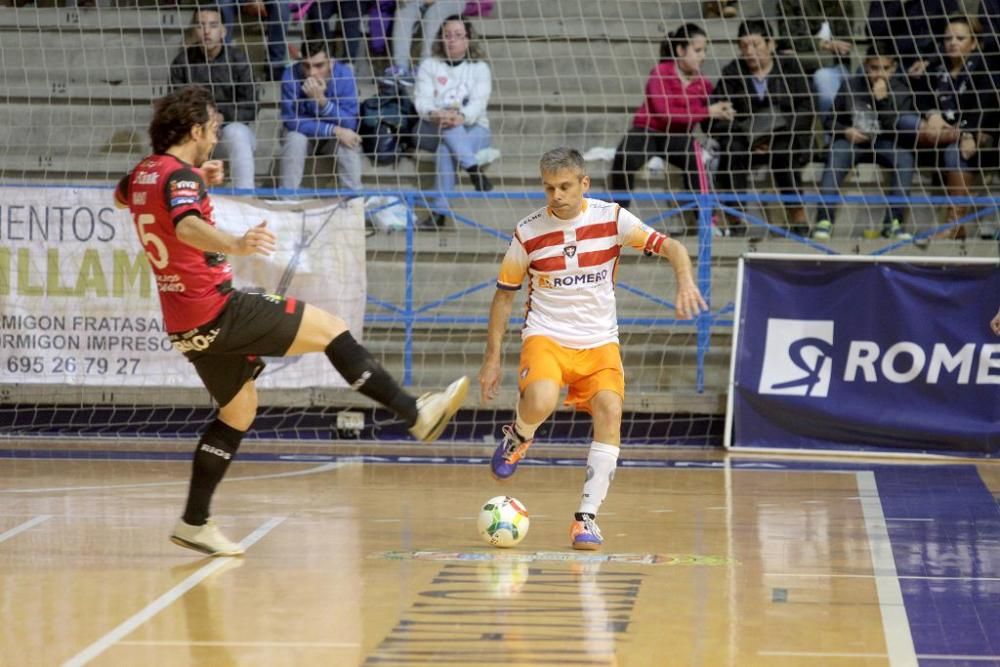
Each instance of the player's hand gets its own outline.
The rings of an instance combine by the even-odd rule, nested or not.
[[[871,139],[868,135],[853,127],[850,127],[844,130],[844,135],[847,140],[853,144],[857,145],[858,144],[868,143]]]
[[[697,315],[708,310],[708,307],[696,285],[692,281],[685,284],[678,285],[675,309],[679,318],[683,320],[693,319]]]
[[[912,63],[907,70],[908,75],[912,77],[919,77],[924,75],[930,63],[926,60],[917,60]]]
[[[1000,336],[1000,311],[999,309],[996,315],[991,322],[991,327],[995,335]]]
[[[735,118],[735,110],[731,102],[727,101],[713,103],[709,108],[709,114],[712,119],[731,121]]]
[[[337,126],[334,130],[334,135],[339,143],[350,149],[355,149],[361,145],[361,139],[360,135],[346,127]]]
[[[224,163],[220,160],[208,160],[201,165],[201,171],[207,185],[212,186],[221,185],[224,181]]]
[[[844,56],[850,54],[851,45],[850,43],[842,40],[830,39],[832,40],[826,40],[820,45],[823,50],[836,55]]]
[[[978,144],[975,137],[971,134],[963,134],[961,137],[959,146],[961,158],[968,161],[974,157],[978,150]]]
[[[871,87],[872,93],[876,100],[884,100],[889,94],[889,86],[887,80],[883,78],[878,78]]]
[[[480,386],[480,396],[481,404],[484,405],[496,398],[499,394],[501,379],[501,370],[499,360],[493,361],[486,360],[480,370],[478,378]]]
[[[242,255],[259,255],[268,256],[276,250],[276,237],[272,231],[266,228],[267,222],[263,220],[260,224],[248,230],[240,240],[240,246],[235,254]]]
[[[308,97],[312,98],[321,109],[327,105],[327,99],[325,95],[326,89],[326,83],[317,77],[310,77],[303,82],[302,90]]]

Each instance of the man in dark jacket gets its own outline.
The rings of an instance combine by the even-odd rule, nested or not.
[[[217,149],[228,158],[234,188],[254,188],[254,151],[257,143],[251,125],[257,116],[257,101],[251,69],[246,57],[241,51],[225,43],[226,32],[218,8],[205,7],[195,10],[191,28],[193,44],[181,51],[171,64],[170,75],[171,86],[176,88],[191,84],[204,85],[211,90],[215,105],[224,120]]]
[[[874,162],[892,171],[892,196],[908,196],[913,181],[915,160],[913,148],[915,136],[902,128],[912,127],[916,114],[913,95],[904,75],[898,73],[894,56],[880,53],[878,46],[874,45],[868,49],[864,63],[864,73],[850,77],[835,100],[834,113],[834,137],[821,184],[821,192],[828,196],[837,196],[847,172],[858,162]],[[903,229],[904,208],[896,203],[887,209],[883,223],[882,236],[898,240],[909,240],[912,236]],[[836,205],[824,201],[818,208],[813,238],[819,240],[829,240],[836,213]]]
[[[746,191],[751,167],[767,165],[779,190],[786,195],[798,195],[798,170],[808,161],[813,137],[812,129],[815,117],[814,102],[806,75],[794,57],[774,57],[775,44],[767,22],[751,19],[740,26],[738,34],[741,57],[729,63],[723,68],[720,80],[711,97],[711,103],[730,101],[735,111],[735,118],[732,122],[718,119],[708,121],[708,131],[721,145],[716,184],[719,190]],[[788,218],[793,231],[802,234],[808,231],[805,209],[800,203],[786,204]]]

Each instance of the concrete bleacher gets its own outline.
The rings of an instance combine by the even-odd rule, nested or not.
[[[191,8],[105,7],[96,10],[48,7],[0,10],[0,136],[4,145],[0,176],[8,182],[112,183],[148,150],[146,131],[152,100],[165,93],[169,64],[181,46]],[[537,189],[537,159],[541,149],[565,143],[581,149],[615,146],[628,126],[664,33],[686,19],[706,25],[712,39],[704,73],[712,79],[735,54],[736,20],[700,20],[698,2],[661,3],[650,0],[501,0],[493,17],[475,22],[495,78],[489,111],[494,143],[504,156],[488,170],[499,192]],[[694,394],[695,329],[686,325],[667,328],[625,324],[622,332],[630,385],[641,390],[630,395],[631,408],[722,412],[729,360],[729,327],[716,328],[711,338],[704,394]],[[450,223],[443,233],[417,235],[415,297],[418,304],[440,299],[447,286],[457,288],[493,280],[504,243],[464,225]],[[480,363],[485,329],[419,324],[414,350],[419,381],[430,387],[460,372],[474,372]],[[403,303],[405,234],[378,234],[368,239],[370,294],[390,303]],[[784,240],[717,239],[713,248],[712,296],[716,308],[733,301],[737,255],[748,250],[815,252]],[[280,139],[277,84],[261,83],[256,173],[261,186],[271,186]],[[365,166],[364,184],[372,188],[431,188],[433,181],[432,155],[418,154],[394,167]],[[514,222],[540,203],[536,201],[455,201],[455,211],[491,229],[509,232]],[[623,257],[620,279],[660,298],[672,298],[672,279],[666,266],[631,255]],[[880,211],[844,211],[833,246],[843,252],[868,252],[882,244],[839,232],[878,224]],[[365,339],[391,369],[401,367],[403,327],[390,322],[369,325]],[[487,315],[492,286],[433,311],[442,315]],[[621,318],[672,317],[669,312],[625,290],[619,290]],[[936,244],[934,254],[996,255],[996,244]],[[331,187],[328,161],[311,161],[305,187]],[[875,188],[881,177],[877,169],[864,167],[848,182],[852,193]],[[641,173],[637,188],[660,192],[674,172]],[[260,36],[249,30],[237,38],[251,44],[251,59],[261,61]],[[608,163],[590,165],[596,189],[602,189]],[[752,0],[740,2],[747,16],[767,10]],[[645,217],[657,213],[663,204],[639,204],[636,210]],[[371,80],[360,81],[360,100],[375,93]],[[921,226],[932,222],[933,210],[918,212]],[[813,164],[805,180],[813,188],[819,171]],[[508,369],[507,392],[514,386],[513,370]],[[694,256],[694,238],[684,239]]]

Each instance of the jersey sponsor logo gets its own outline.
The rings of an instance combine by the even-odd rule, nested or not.
[[[160,175],[159,172],[147,172],[141,171],[136,173],[134,181],[137,185],[155,185],[158,181]]]
[[[609,269],[603,269],[599,271],[563,276],[559,276],[543,275],[539,276],[539,287],[548,289],[555,288],[568,288],[582,286],[603,284],[609,277]]]
[[[216,328],[204,334],[197,334],[191,335],[192,331],[180,336],[171,336],[171,342],[174,348],[179,352],[184,353],[192,351],[203,351],[209,348],[220,333],[220,329]]]
[[[174,274],[156,275],[158,292],[182,293],[186,291],[186,287],[182,280],[180,275]]]
[[[184,196],[186,197],[171,197],[169,201],[172,208],[184,205],[190,204],[194,204],[198,202],[198,198],[196,197]]]
[[[147,202],[147,192],[143,191],[133,193],[132,198],[132,204],[138,206],[145,205]]]
[[[184,180],[186,181],[174,181],[170,183],[170,187],[172,191],[187,190],[191,190],[196,192],[199,188],[198,183],[194,181]]]

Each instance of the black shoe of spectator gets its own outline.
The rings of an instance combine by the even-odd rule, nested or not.
[[[429,232],[436,232],[441,230],[445,226],[446,217],[444,214],[436,213],[431,213],[429,216],[417,222],[416,227],[416,231]]]
[[[480,169],[478,165],[466,169],[467,170],[471,183],[476,191],[483,192],[488,192],[493,189],[493,185],[484,173]]]

